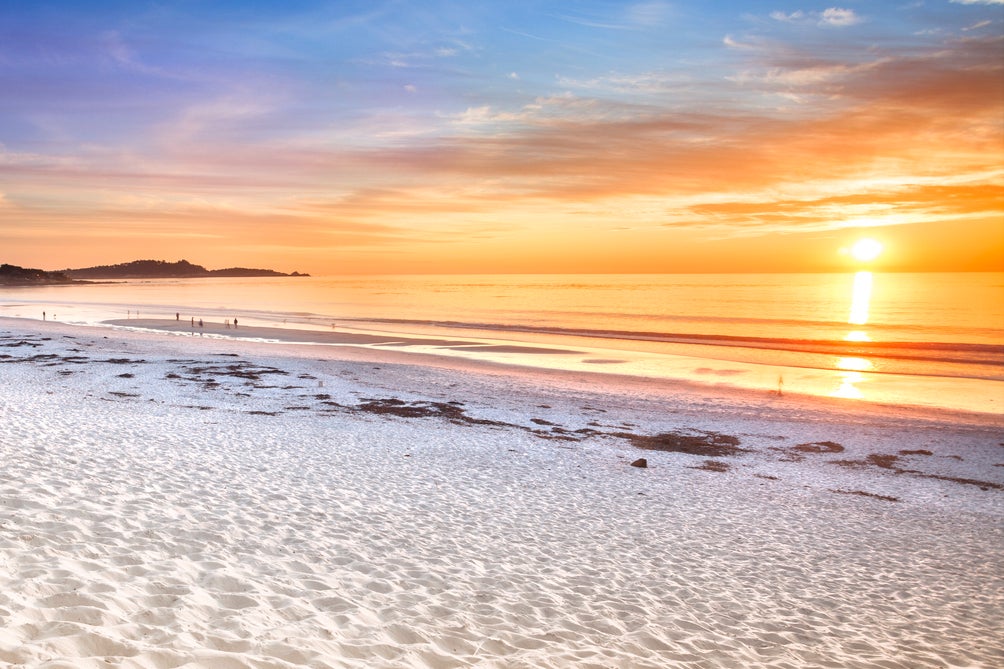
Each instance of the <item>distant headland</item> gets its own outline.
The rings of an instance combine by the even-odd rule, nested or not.
[[[185,260],[170,262],[158,260],[139,260],[126,263],[56,271],[46,271],[38,269],[29,269],[7,264],[0,265],[0,285],[52,285],[82,283],[95,279],[144,279],[222,277],[306,277],[310,275],[293,271],[289,274],[269,269],[261,269],[237,267],[212,270]]]
[[[11,286],[26,285],[53,285],[83,283],[89,283],[71,279],[62,272],[50,272],[38,269],[25,268],[3,263],[0,267],[0,285]]]
[[[61,272],[72,279],[182,278],[218,277],[310,276],[297,272],[288,274],[269,269],[258,269],[237,267],[213,270],[182,260],[173,263],[159,260],[138,260],[132,262],[114,265],[108,265],[77,269],[66,269]]]

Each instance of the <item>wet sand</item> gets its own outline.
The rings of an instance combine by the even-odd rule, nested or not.
[[[477,349],[485,352],[533,354],[572,354],[578,352],[573,350],[522,345],[499,345],[482,343],[467,339],[428,338],[411,335],[390,334],[386,335],[345,332],[333,328],[332,331],[240,325],[232,327],[224,323],[204,321],[200,327],[198,319],[193,326],[191,320],[179,321],[167,319],[118,319],[105,321],[106,325],[152,330],[192,336],[218,336],[236,339],[288,343],[314,343],[319,344],[382,347],[432,347],[442,349]]]

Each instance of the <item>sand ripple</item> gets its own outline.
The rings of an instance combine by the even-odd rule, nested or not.
[[[1004,665],[1001,492],[881,470],[820,464],[819,453],[800,461],[779,459],[770,439],[750,436],[750,424],[691,424],[701,430],[745,429],[741,464],[722,474],[693,468],[699,455],[647,451],[650,470],[626,466],[636,452],[623,441],[602,435],[575,442],[547,439],[532,430],[526,407],[548,406],[549,425],[598,420],[580,398],[560,393],[521,400],[523,416],[485,395],[482,424],[455,424],[444,419],[299,412],[251,415],[247,410],[284,391],[270,388],[251,398],[185,389],[158,390],[171,364],[153,348],[143,350],[144,372],[126,381],[140,398],[109,398],[97,388],[113,377],[72,376],[54,393],[49,370],[34,365],[0,367],[0,665],[35,667],[225,668],[448,667],[771,667],[991,667]],[[355,388],[330,361],[264,360],[261,365],[324,380],[326,395],[346,405]],[[861,442],[888,444],[903,437],[853,425],[837,436],[865,434]],[[834,438],[811,426],[791,424],[787,444]],[[657,413],[637,412],[629,422],[652,433],[666,427]],[[831,493],[841,487],[895,494],[901,502]],[[478,385],[451,390],[469,401]],[[371,385],[397,383],[374,373]],[[529,429],[506,428],[522,419]]]

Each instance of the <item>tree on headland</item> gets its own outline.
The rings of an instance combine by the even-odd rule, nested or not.
[[[214,270],[209,269],[183,259],[176,262],[169,262],[161,260],[138,260],[127,263],[64,270],[65,275],[76,278],[104,279],[151,278],[188,278],[211,277],[257,277],[280,276],[309,276],[296,272],[288,274],[269,269],[242,268],[238,267]]]
[[[82,283],[72,279],[62,272],[50,272],[39,269],[25,268],[4,263],[0,265],[0,285],[28,285],[51,284],[63,284]]]
[[[8,264],[0,265],[0,285],[24,285],[88,283],[79,279],[120,279],[230,277],[306,277],[310,275],[297,272],[288,274],[268,269],[245,268],[239,267],[211,270],[183,259],[176,262],[169,262],[161,260],[140,260],[114,265],[106,265],[77,269],[67,269],[59,271],[47,271],[39,269],[30,269]]]
[[[104,265],[85,268],[63,270],[68,276],[80,278],[180,278],[205,276],[209,273],[205,267],[189,263],[186,259],[173,263],[160,260],[137,260],[132,262],[113,265]]]

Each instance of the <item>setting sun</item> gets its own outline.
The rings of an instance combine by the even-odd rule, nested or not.
[[[857,261],[868,262],[877,258],[883,250],[883,245],[875,239],[868,238],[864,238],[855,243],[851,249],[851,254]]]

